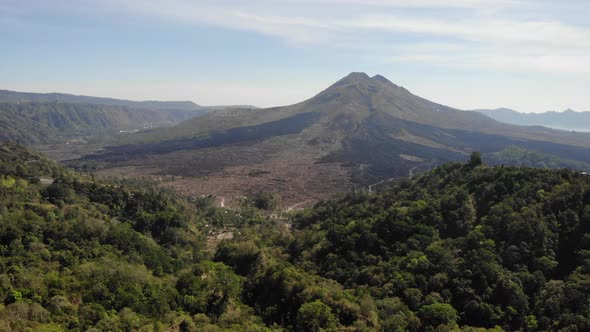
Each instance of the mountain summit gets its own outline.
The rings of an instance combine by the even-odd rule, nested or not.
[[[358,82],[369,81],[372,79],[366,73],[362,72],[351,72],[351,73],[339,80],[338,82]]]
[[[315,107],[322,108],[322,111],[333,110],[342,112],[348,109],[353,109],[358,112],[367,111],[379,111],[388,113],[394,116],[406,119],[419,120],[420,117],[425,117],[435,111],[448,108],[428,101],[412,94],[404,88],[394,84],[382,76],[378,75],[371,77],[364,73],[353,72],[337,82],[306,102],[306,107]]]
[[[376,75],[371,77],[367,74],[363,72],[352,72],[336,82],[332,86],[344,85],[359,84],[367,85],[374,84],[372,85],[379,84],[387,84],[397,86],[384,77],[380,75]]]

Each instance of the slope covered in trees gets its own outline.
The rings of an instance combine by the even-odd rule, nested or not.
[[[80,330],[105,331],[268,331],[270,326],[275,330],[294,326],[297,317],[310,317],[318,313],[325,316],[325,324],[335,328],[343,325],[335,319],[329,306],[317,301],[318,294],[328,293],[335,299],[331,304],[346,307],[351,321],[366,325],[359,301],[351,291],[346,291],[334,281],[311,275],[289,263],[269,248],[264,248],[265,256],[252,260],[240,260],[240,268],[212,261],[213,253],[207,250],[204,236],[208,225],[239,224],[235,221],[245,216],[250,227],[261,227],[267,220],[254,213],[238,215],[206,207],[203,201],[192,202],[176,196],[172,191],[158,189],[144,183],[109,183],[71,172],[18,145],[6,144],[0,147],[0,330],[11,331],[31,330],[40,331]],[[223,246],[215,257],[231,259],[231,246]],[[255,270],[258,278],[247,280],[241,273]],[[243,234],[251,239],[255,235],[245,227]],[[261,251],[251,247],[253,258]],[[277,293],[275,287],[282,287],[283,293]]]
[[[115,105],[68,103],[53,101],[55,102],[16,102],[10,103],[0,102],[0,141],[16,141],[26,144],[31,144],[55,142],[65,138],[76,138],[107,133],[112,134],[121,130],[129,131],[162,126],[170,126],[190,118],[203,114],[204,110],[196,109],[154,109]]]
[[[501,327],[507,330],[557,330],[580,331],[590,329],[590,179],[581,173],[567,170],[545,170],[510,167],[479,167],[479,158],[473,158],[469,164],[447,164],[414,180],[400,182],[378,195],[351,194],[338,200],[324,203],[298,218],[295,224],[301,230],[289,249],[292,261],[308,271],[337,281],[347,288],[365,288],[377,302],[382,325],[386,330],[431,329],[442,323],[450,329],[454,326]]]
[[[256,196],[237,212],[208,206],[211,199],[186,200],[170,191],[135,182],[110,182],[71,172],[35,153],[15,145],[1,145],[0,158],[0,330],[183,331],[411,331],[555,330],[582,331],[590,328],[590,178],[575,171],[483,166],[475,153],[467,164],[449,163],[411,180],[401,180],[377,195],[360,191],[326,202],[288,219],[273,219],[268,211],[255,208],[264,195]],[[220,228],[233,230],[234,237],[212,246],[205,243],[206,235]],[[272,210],[272,205],[260,206]]]

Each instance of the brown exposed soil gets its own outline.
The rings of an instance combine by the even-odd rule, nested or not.
[[[337,163],[317,163],[310,157],[303,156],[299,158],[273,159],[253,164],[237,166],[227,166],[223,170],[214,172],[202,177],[159,175],[159,169],[153,168],[144,168],[133,166],[119,167],[98,171],[97,175],[105,177],[111,176],[118,177],[148,177],[164,186],[172,187],[180,193],[189,196],[212,195],[218,197],[217,202],[227,207],[231,207],[233,201],[246,194],[261,191],[276,193],[281,196],[281,206],[285,209],[296,205],[296,208],[309,206],[320,200],[329,198],[336,193],[350,190],[352,184],[349,179],[348,170]]]

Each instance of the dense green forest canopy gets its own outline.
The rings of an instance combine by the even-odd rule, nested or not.
[[[447,164],[415,179],[401,181],[378,195],[350,194],[338,200],[323,203],[297,218],[295,224],[301,231],[289,248],[290,260],[307,271],[337,281],[348,289],[366,288],[375,301],[393,301],[410,313],[383,315],[381,323],[388,330],[416,329],[416,322],[408,317],[419,318],[420,329],[429,329],[442,322],[450,326],[456,324],[491,328],[497,326],[510,330],[557,330],[580,331],[589,329],[590,259],[590,178],[578,171],[479,166],[478,158],[473,158],[468,164]]]
[[[63,331],[417,331],[550,330],[581,331],[590,329],[590,178],[577,171],[484,166],[476,154],[467,164],[449,163],[411,180],[401,180],[379,193],[354,192],[320,204],[295,216],[273,216],[274,198],[260,193],[235,210],[212,208],[210,198],[185,199],[168,190],[138,181],[106,181],[70,171],[16,144],[0,144],[0,330]],[[233,230],[233,239],[212,243],[215,233]]]

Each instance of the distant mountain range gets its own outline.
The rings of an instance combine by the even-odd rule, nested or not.
[[[545,158],[550,161],[571,159],[572,164],[586,166],[590,161],[590,134],[572,133],[540,127],[525,127],[502,123],[476,112],[457,110],[419,97],[379,75],[371,77],[363,73],[351,73],[311,99],[291,106],[262,109],[235,109],[218,111],[185,121],[171,128],[160,128],[128,136],[129,144],[110,147],[103,152],[77,161],[77,165],[139,166],[159,169],[161,173],[197,177],[208,174],[207,180],[231,178],[231,183],[190,184],[190,188],[220,187],[229,192],[265,189],[273,191],[298,191],[301,197],[321,197],[321,193],[368,184],[382,179],[407,176],[442,162],[466,159],[471,152],[479,151],[487,155],[495,154],[494,162],[502,163],[500,151],[510,149],[510,160],[523,151],[535,151],[526,158]]]
[[[522,113],[506,108],[500,108],[498,109],[481,109],[476,111],[498,121],[506,123],[527,126],[543,126],[556,129],[576,131],[590,132],[590,112],[577,112],[570,109],[562,112],[557,112],[553,111],[541,113]]]
[[[208,109],[189,101],[134,101],[95,97],[73,95],[58,93],[29,93],[0,90],[0,141],[16,141],[26,144],[32,144],[58,142],[61,140],[96,135],[100,133],[132,132],[140,130],[173,125],[193,117],[207,113]]]
[[[123,106],[133,108],[159,110],[197,110],[201,108],[200,106],[191,101],[135,101],[110,98],[96,97],[76,95],[60,93],[40,93],[20,92],[5,90],[0,90],[0,102],[5,103],[26,103],[30,102],[43,103],[94,104],[98,105],[119,106]]]

